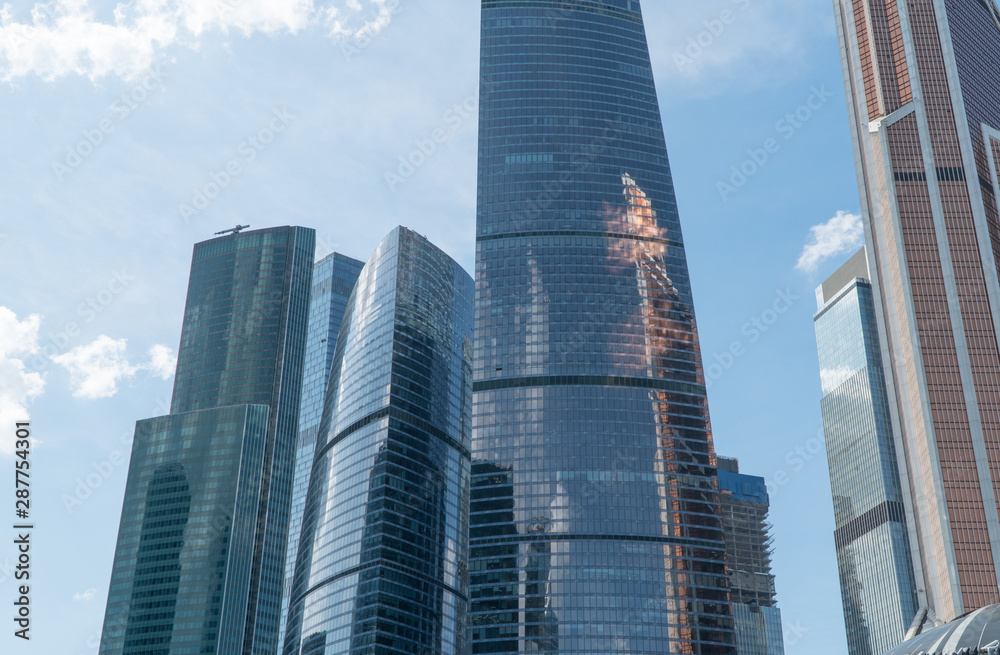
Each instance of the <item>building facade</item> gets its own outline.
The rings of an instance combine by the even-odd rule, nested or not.
[[[740,473],[738,460],[718,457],[718,473],[722,513],[735,623],[737,655],[784,655],[784,644],[780,610],[777,605],[775,579],[771,569],[772,541],[768,520],[769,498],[764,478]]]
[[[853,655],[881,655],[902,642],[918,610],[910,541],[901,489],[897,454],[884,372],[873,291],[870,281],[865,250],[860,250],[817,290],[818,311],[815,320],[823,397],[821,403],[835,518],[835,540],[849,653]]]
[[[171,415],[137,423],[100,651],[101,655],[196,654],[264,655],[276,649],[295,440],[297,431],[315,236],[310,228],[285,227],[230,234],[195,245],[181,337]]]
[[[315,447],[341,322],[350,296],[364,263],[334,252],[315,264],[313,272],[300,414],[286,555],[284,581],[278,638],[279,645],[284,643],[290,589],[294,575],[294,566],[306,497],[315,451]]]
[[[364,267],[345,310],[317,440],[298,551],[284,649],[286,655],[336,653],[393,655],[465,653],[468,592],[468,526],[472,385],[472,279],[462,268],[423,237],[399,227],[381,242]]]
[[[732,653],[735,641],[713,448],[700,351],[683,241],[639,2],[635,0],[483,0],[482,19],[476,282],[476,321],[469,622],[473,653]]]
[[[1000,526],[997,503],[1000,488],[1000,351],[996,330],[1000,322],[998,176],[1000,160],[1000,28],[995,0],[835,0],[877,318],[887,374],[891,416],[900,460],[902,499],[910,533],[918,603],[928,616],[944,621],[1000,600]]]

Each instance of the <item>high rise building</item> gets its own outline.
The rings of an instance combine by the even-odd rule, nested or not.
[[[306,320],[315,244],[314,231],[293,226],[231,234],[195,245],[170,415],[137,423],[100,650],[101,655],[148,655],[152,653],[216,653],[220,655],[270,655],[275,651],[306,335]]]
[[[483,0],[482,11],[473,459],[470,559],[472,653],[732,653],[734,638],[714,455],[700,351],[683,241],[639,2],[635,0]]]
[[[283,590],[278,639],[278,645],[283,644],[287,617],[289,597],[304,507],[315,451],[315,446],[341,322],[350,296],[364,263],[334,252],[314,265],[312,283],[298,436],[297,440]]]
[[[472,384],[472,279],[459,265],[423,237],[399,227],[381,242],[363,269],[345,310],[317,440],[298,551],[283,653],[287,655],[319,655],[326,653],[395,655],[465,653],[468,570],[468,525]]]
[[[818,310],[815,321],[823,397],[821,403],[835,518],[835,541],[849,651],[850,655],[881,655],[902,642],[918,610],[910,543],[900,483],[898,461],[883,365],[874,298],[863,248],[817,289]]]
[[[736,633],[737,655],[784,655],[784,645],[780,610],[777,605],[775,579],[771,569],[772,541],[768,520],[769,498],[764,478],[740,473],[738,460],[718,457],[718,470],[720,495]]]
[[[905,515],[909,517],[918,604],[937,620],[947,620],[1000,600],[1000,524],[997,501],[1000,490],[1000,359],[997,330],[1000,325],[1000,215],[997,204],[1000,157],[1000,27],[995,0],[835,0],[877,318],[887,374],[891,417],[902,464],[901,486]]]

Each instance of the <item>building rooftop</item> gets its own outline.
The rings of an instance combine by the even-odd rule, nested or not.
[[[830,302],[834,297],[858,278],[870,280],[865,249],[861,248],[831,276],[816,289],[817,303],[818,309],[822,309],[826,303]]]
[[[931,629],[889,651],[886,655],[923,655],[932,653],[936,655],[998,655],[1000,651],[1000,605],[992,605],[970,613],[945,625]]]

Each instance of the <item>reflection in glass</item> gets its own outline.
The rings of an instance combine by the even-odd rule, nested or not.
[[[344,314],[318,435],[290,598],[284,655],[301,655],[309,635],[323,633],[326,652],[374,655],[464,655],[468,579],[468,521],[471,414],[472,279],[450,258],[419,235],[399,227],[381,242],[361,272]]]
[[[477,226],[476,319],[473,449],[470,630],[473,653],[558,652],[562,654],[626,652],[638,655],[733,653],[734,635],[705,385],[683,241],[639,3],[635,0],[537,2],[483,1]]]

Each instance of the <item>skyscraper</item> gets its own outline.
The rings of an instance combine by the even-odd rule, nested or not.
[[[738,460],[718,457],[719,486],[735,623],[737,655],[784,655],[784,646],[781,615],[776,598],[775,579],[771,569],[772,541],[768,520],[769,498],[764,478],[740,473]]]
[[[1000,223],[997,204],[1000,137],[1000,28],[995,0],[835,0],[879,331],[883,346],[892,421],[902,462],[901,494],[911,530],[918,603],[941,621],[1000,600],[1000,524],[997,503],[1000,468],[1000,351],[996,326],[1000,325],[1000,288],[997,265],[1000,258]]]
[[[317,441],[302,528],[283,652],[287,655],[312,655],[337,652],[357,655],[464,654],[466,631],[472,372],[472,278],[448,256],[411,230],[398,228],[381,242],[363,269],[345,310]]]
[[[278,645],[283,644],[287,617],[290,588],[294,574],[294,566],[307,490],[315,452],[315,446],[339,331],[347,303],[364,263],[334,252],[314,265],[309,315],[298,438],[297,440],[283,590],[278,639]]]
[[[316,234],[308,228],[283,227],[232,234],[195,245],[170,415],[137,423],[100,651],[102,655],[147,655],[154,653],[272,654],[276,646],[281,588],[306,335],[306,320]]]
[[[861,250],[817,289],[818,310],[815,320],[823,396],[821,405],[835,515],[835,541],[849,651],[850,655],[881,655],[902,642],[918,610],[910,543],[901,489],[896,447],[885,380],[872,286],[870,282],[865,251]]]
[[[482,13],[473,457],[470,576],[472,653],[521,653],[525,652],[732,653],[734,638],[714,456],[699,344],[681,230],[639,2],[635,0],[483,0]]]

